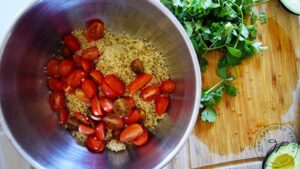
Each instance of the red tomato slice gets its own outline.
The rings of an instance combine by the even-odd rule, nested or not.
[[[176,85],[174,81],[170,80],[164,80],[166,81],[162,81],[160,85],[160,88],[163,93],[173,93],[175,91]]]
[[[60,52],[62,56],[66,59],[71,59],[73,54],[73,53],[70,49],[63,45],[60,49]]]
[[[95,129],[92,128],[88,126],[81,124],[79,124],[78,131],[83,134],[87,135],[91,135],[95,133]]]
[[[82,90],[87,97],[91,98],[97,94],[97,87],[94,81],[93,81],[89,79],[85,79],[82,83]]]
[[[86,38],[88,42],[99,40],[99,39],[104,37],[104,23],[100,20],[96,19],[92,19],[94,20],[89,21],[87,25],[87,31]]]
[[[97,126],[96,127],[96,134],[95,134],[98,139],[104,141],[105,139],[105,124],[103,122],[99,122]]]
[[[83,50],[82,51],[81,56],[83,59],[92,60],[92,61],[98,58],[100,54],[99,55],[99,51],[97,47],[89,47],[91,48],[87,48]]]
[[[60,124],[65,124],[66,121],[67,123],[68,117],[68,113],[69,113],[67,109],[66,108],[62,108],[60,111]]]
[[[60,63],[59,68],[59,73],[62,77],[67,76],[75,69],[75,62],[71,60],[64,60]]]
[[[124,82],[121,81],[117,76],[113,75],[109,75],[105,76],[104,80],[109,87],[113,90],[120,96],[124,94],[126,90]]]
[[[108,128],[114,131],[116,131],[121,129],[125,126],[124,125],[123,119],[122,119],[117,115],[113,113],[108,113],[104,118],[103,120],[105,123],[107,127]]]
[[[133,144],[137,146],[141,146],[147,143],[148,139],[149,139],[149,135],[147,130],[145,129],[144,128],[144,133],[140,136],[131,142],[133,143]]]
[[[89,151],[95,153],[99,153],[103,151],[105,147],[105,145],[104,141],[99,140],[96,136],[88,136],[87,140],[86,141],[86,146]]]
[[[104,113],[101,108],[100,104],[100,100],[96,97],[94,97],[91,102],[91,107],[92,113],[96,116],[100,116],[104,115]]]
[[[129,106],[131,110],[135,108],[136,106],[135,102],[133,98],[128,96],[126,96],[123,98],[127,100],[125,101],[127,101]]]
[[[80,64],[81,62],[81,67],[82,67],[84,71],[88,73],[89,72],[92,70],[94,65],[93,66],[93,62],[92,64],[89,60],[85,59],[81,59]]]
[[[123,142],[130,142],[136,139],[144,133],[142,126],[139,124],[135,123],[130,125],[122,131],[120,135],[120,141]]]
[[[67,48],[74,52],[80,50],[81,46],[81,45],[76,37],[71,34],[70,34],[64,37],[64,43]]]
[[[90,104],[91,101],[90,100],[83,91],[82,89],[78,88],[75,90],[75,95],[78,100],[85,103]]]
[[[114,99],[113,100],[117,98],[118,96],[118,94],[113,90],[109,87],[105,81],[104,80],[101,84],[101,88],[104,95],[105,96],[110,99]]]
[[[51,90],[55,91],[60,92],[64,90],[64,83],[61,81],[57,79],[53,78],[52,78],[48,81],[48,85]]]
[[[59,66],[61,61],[57,59],[51,59],[47,64],[46,69],[47,67],[47,74],[51,77],[58,77],[59,75]]]
[[[80,67],[81,66],[80,59],[81,61],[81,56],[77,55],[73,55],[73,59],[77,66]]]
[[[104,77],[101,71],[94,69],[92,70],[91,70],[89,74],[96,83],[100,85],[104,79]]]
[[[165,95],[161,95],[156,99],[155,104],[155,109],[157,114],[160,115],[161,115],[166,112],[167,109],[169,104],[169,97]]]
[[[142,88],[141,95],[141,96],[143,100],[148,102],[151,101],[155,100],[160,94],[160,90],[159,86],[155,85],[152,85],[148,86],[143,89]]]
[[[152,80],[153,76],[150,74],[142,74],[142,75],[138,77],[133,81],[129,84],[128,89],[131,94],[135,93],[136,92],[143,87],[149,82]]]
[[[75,118],[81,122],[86,125],[89,125],[89,122],[87,117],[81,113],[77,112],[74,112],[73,114],[74,118]]]
[[[131,112],[128,116],[124,118],[124,122],[127,124],[131,124],[135,123],[141,119],[142,118],[138,110],[135,110],[131,111]]]
[[[68,76],[66,82],[67,80],[67,84],[72,86],[75,87],[79,87],[81,84],[82,79],[86,77],[86,76],[85,72],[79,69],[78,69],[76,70],[75,70]]]
[[[102,109],[103,111],[104,109],[104,111],[109,113],[113,111],[113,101],[107,98],[103,97],[101,97],[100,100],[100,105]]]
[[[51,107],[53,111],[60,111],[60,109],[64,108],[65,102],[65,98],[64,94],[63,94],[59,92],[54,92],[50,94],[49,97],[49,102]]]
[[[101,121],[102,120],[102,116],[97,116],[91,113],[90,112],[89,116],[92,120],[97,121]]]
[[[64,83],[64,85],[63,89],[65,93],[70,94],[74,92],[75,90],[75,88],[71,86],[66,83]]]

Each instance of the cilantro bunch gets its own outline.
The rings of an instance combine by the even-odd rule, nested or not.
[[[208,63],[205,57],[208,51],[219,50],[225,54],[219,59],[216,73],[220,79],[220,82],[208,89],[203,89],[201,99],[201,101],[204,107],[201,114],[202,121],[214,122],[216,119],[216,112],[214,108],[215,105],[220,102],[224,91],[231,96],[236,96],[238,90],[236,87],[232,86],[230,82],[236,79],[238,75],[237,70],[233,76],[232,70],[244,60],[266,49],[267,48],[262,46],[261,42],[254,42],[257,30],[255,23],[258,19],[262,23],[266,23],[266,17],[264,13],[256,14],[255,13],[252,8],[255,4],[269,1],[267,0],[160,0],[174,14],[184,27],[192,42],[198,56],[202,72],[206,71]],[[245,18],[249,18],[247,24]]]

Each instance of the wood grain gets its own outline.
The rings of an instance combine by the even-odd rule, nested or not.
[[[239,78],[233,83],[239,90],[238,96],[234,97],[225,96],[222,101],[216,108],[219,113],[217,121],[213,124],[202,122],[200,118],[195,127],[193,136],[189,139],[190,147],[191,167],[201,167],[233,161],[256,158],[257,156],[254,151],[254,142],[259,130],[273,123],[284,123],[289,124],[293,127],[298,126],[295,122],[295,118],[299,111],[297,108],[299,104],[296,95],[300,91],[297,87],[299,76],[299,72],[300,44],[298,38],[300,38],[300,31],[299,18],[286,12],[277,1],[272,1],[257,7],[255,11],[266,11],[268,18],[268,23],[264,25],[258,25],[258,40],[269,47],[269,50],[250,59],[244,61],[237,69],[239,73]],[[208,87],[218,82],[219,80],[215,73],[217,62],[222,53],[218,52],[211,52],[207,57],[209,64],[209,68],[204,75],[203,86]]]

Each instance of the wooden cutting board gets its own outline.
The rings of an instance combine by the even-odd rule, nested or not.
[[[237,69],[239,73],[239,78],[233,83],[239,90],[238,96],[234,97],[225,96],[222,101],[216,108],[218,112],[218,116],[217,121],[213,124],[202,122],[199,117],[193,133],[189,140],[189,146],[190,167],[195,168],[199,167],[206,168],[210,168],[241,164],[246,165],[256,165],[255,169],[260,166],[260,162],[268,147],[264,147],[264,152],[259,151],[259,146],[271,146],[260,142],[267,139],[260,135],[264,131],[268,132],[268,137],[272,138],[278,141],[292,141],[298,137],[299,142],[299,127],[300,123],[299,112],[299,102],[300,85],[299,81],[300,35],[300,18],[285,11],[278,1],[274,0],[270,2],[262,4],[256,7],[257,12],[263,11],[267,13],[268,20],[267,24],[262,25],[258,24],[258,41],[262,41],[264,45],[268,46],[269,50],[259,55],[244,61]],[[223,54],[216,52],[211,52],[207,57],[210,67],[203,77],[203,86],[207,87],[211,86],[219,81],[215,73],[218,58]],[[288,136],[289,131],[297,136]]]

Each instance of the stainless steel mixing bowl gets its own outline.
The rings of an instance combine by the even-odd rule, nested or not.
[[[0,85],[1,107],[0,120],[9,139],[20,153],[34,166],[38,168],[54,168],[63,169],[76,168],[80,169],[89,168],[161,168],[170,161],[183,145],[191,132],[196,121],[200,102],[201,83],[200,72],[195,52],[189,39],[183,28],[173,15],[162,5],[157,0],[40,0],[31,5],[18,19],[8,34],[1,51],[0,74]],[[75,28],[84,28],[86,21],[94,18],[101,18],[106,24],[106,28],[115,33],[125,32],[135,37],[147,39],[165,55],[171,78],[177,82],[177,91],[172,95],[171,105],[168,112],[168,117],[160,123],[157,134],[153,135],[147,145],[137,148],[131,147],[126,151],[119,153],[107,151],[100,154],[93,154],[77,144],[70,134],[59,126],[57,114],[51,111],[48,102],[47,78],[43,70],[45,64],[56,50],[58,43],[64,35]]]

